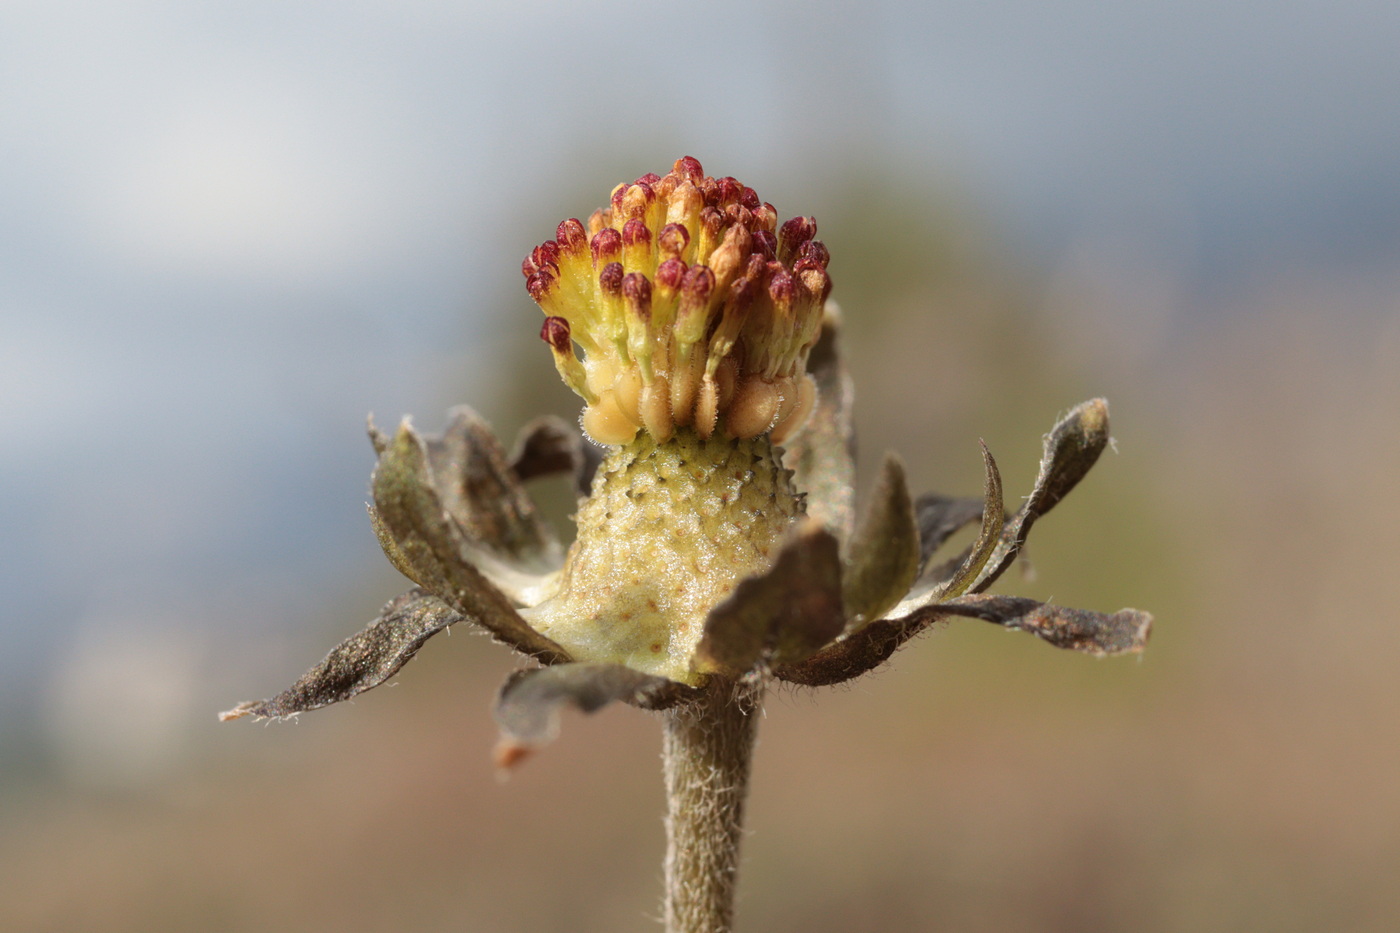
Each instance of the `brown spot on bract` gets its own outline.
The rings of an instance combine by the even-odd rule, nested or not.
[[[654,653],[660,653],[662,649],[662,645],[659,643],[654,643],[650,646],[650,650]]]

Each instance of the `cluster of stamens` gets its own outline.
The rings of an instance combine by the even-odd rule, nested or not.
[[[779,444],[802,425],[815,402],[815,385],[805,371],[807,356],[819,333],[824,302],[830,290],[827,254],[811,217],[796,217],[778,227],[776,210],[733,178],[706,177],[697,159],[685,157],[665,176],[649,174],[614,189],[609,207],[593,212],[586,226],[575,218],[560,223],[553,239],[534,249],[522,265],[528,292],[547,315],[541,333],[566,384],[587,403],[581,422],[588,435],[601,444],[625,444],[643,429],[661,443],[685,426],[704,439],[719,430],[734,438],[752,438],[768,432]]]

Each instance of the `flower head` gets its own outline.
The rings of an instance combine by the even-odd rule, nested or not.
[[[1006,515],[997,465],[984,446],[985,486],[982,497],[910,496],[900,459],[888,454],[864,517],[854,520],[851,388],[837,349],[839,319],[828,298],[827,256],[808,217],[776,225],[776,211],[735,180],[706,178],[694,159],[681,159],[667,176],[649,175],[614,190],[610,204],[584,224],[570,219],[524,262],[528,289],[547,315],[542,333],[566,382],[587,402],[582,427],[597,442],[614,445],[601,462],[570,426],[551,418],[529,425],[510,455],[470,409],[456,409],[444,435],[420,435],[406,420],[391,438],[370,427],[379,462],[373,477],[372,523],[389,561],[417,585],[278,697],[238,706],[222,716],[284,716],[337,702],[385,682],[438,630],[467,619],[542,665],[511,677],[497,704],[506,763],[552,736],[560,705],[592,710],[615,699],[657,709],[695,700],[713,683],[777,680],[812,686],[846,681],[880,666],[901,644],[938,622],[965,616],[1031,632],[1054,645],[1103,656],[1143,650],[1152,618],[1132,608],[1105,615],[984,593],[1019,555],[1032,524],[1060,502],[1095,463],[1109,440],[1107,404],[1099,398],[1073,408],[1045,437],[1038,479],[1018,512]],[[540,518],[524,483],[537,475],[573,471],[581,495],[576,542],[566,552]],[[953,532],[973,523],[981,528],[974,545],[948,560],[934,559]]]
[[[684,157],[664,176],[649,174],[614,189],[608,207],[595,211],[586,225],[574,218],[559,223],[555,238],[535,248],[522,264],[528,293],[548,316],[541,331],[565,383],[586,402],[582,423],[587,434],[601,444],[624,444],[643,431],[662,443],[687,426],[704,440],[717,430],[731,438],[752,438],[769,432],[778,443],[799,429],[813,405],[816,390],[804,367],[817,337],[830,282],[826,269],[829,257],[811,217],[795,217],[778,227],[776,210],[735,179],[706,177],[697,159]]]

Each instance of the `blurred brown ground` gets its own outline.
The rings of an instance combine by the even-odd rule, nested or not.
[[[1019,272],[984,244],[944,231],[917,231],[921,250],[903,252],[907,230],[852,213],[823,220],[849,330],[865,464],[889,446],[903,452],[916,488],[976,493],[979,435],[1000,459],[1009,495],[1029,488],[1043,432],[1068,405],[1099,393],[1111,399],[1118,448],[1032,537],[1033,582],[1009,576],[998,589],[1109,611],[1129,604],[1157,614],[1153,643],[1142,660],[1093,661],[970,621],[924,636],[881,672],[841,689],[774,694],[761,733],[741,886],[740,930],[774,933],[911,930],[1082,931],[1393,930],[1400,912],[1400,730],[1397,644],[1400,640],[1400,293],[1389,280],[1280,273],[1243,290],[1227,316],[1163,332],[1132,278],[1072,269],[1047,281]],[[489,768],[491,695],[513,663],[504,650],[463,631],[434,641],[390,688],[287,725],[211,727],[203,757],[153,787],[106,792],[54,783],[5,799],[0,841],[0,929],[22,931],[615,931],[656,929],[662,839],[657,726],[625,707],[567,720],[561,740],[501,784]],[[353,586],[330,637],[373,611]],[[521,352],[542,380],[550,362],[530,341]],[[248,684],[249,696],[281,685]]]

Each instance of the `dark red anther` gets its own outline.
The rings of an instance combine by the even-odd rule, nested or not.
[[[526,282],[527,291],[533,300],[539,303],[543,302],[556,281],[554,277],[548,271],[540,271],[530,275]]]
[[[612,194],[611,203],[615,217],[640,217],[645,211],[647,206],[655,200],[655,194],[649,184],[639,182],[632,185],[621,186]]]
[[[744,186],[740,194],[739,203],[749,210],[754,211],[758,209],[762,203],[754,189]]]
[[[754,228],[754,219],[751,211],[737,203],[731,203],[723,208],[725,218],[729,224],[742,226],[749,230]]]
[[[634,184],[652,186],[661,180],[661,176],[654,173],[648,173],[638,178]]]
[[[716,284],[715,276],[711,269],[703,265],[691,266],[686,272],[681,287],[686,302],[703,305],[708,302]]]
[[[784,306],[791,302],[796,292],[796,285],[791,275],[784,271],[775,271],[770,274],[767,285],[769,296],[775,305]]]
[[[675,291],[680,289],[687,272],[687,268],[684,262],[675,258],[664,260],[658,267],[656,277],[656,283],[659,290]]]
[[[550,239],[534,249],[531,255],[532,260],[542,269],[552,266],[556,267],[559,254],[558,244]]]
[[[790,265],[799,257],[801,247],[815,235],[816,225],[814,218],[799,216],[784,222],[779,231],[779,260]]]
[[[777,241],[773,234],[764,229],[754,230],[752,235],[753,241],[753,249],[767,259],[772,260],[776,258]]]
[[[758,288],[753,280],[746,276],[741,276],[733,281],[729,287],[725,307],[726,314],[733,312],[743,313],[750,307],[758,293]]]
[[[553,241],[546,241],[545,243],[535,247],[522,263],[522,273],[527,277],[532,274],[552,266],[557,272],[558,245]]]
[[[622,236],[617,230],[610,228],[605,228],[594,235],[590,243],[593,262],[595,266],[608,263],[621,254],[622,246]]]
[[[694,182],[701,194],[706,205],[713,207],[719,205],[721,185],[718,179],[706,176]]]
[[[830,259],[829,251],[821,241],[815,240],[809,240],[801,246],[798,252],[798,260],[810,260],[825,268],[829,265]]]
[[[793,250],[799,247],[801,243],[811,239],[815,234],[817,229],[815,219],[808,216],[796,216],[785,222],[780,229],[780,237],[786,242],[791,242]]]
[[[624,248],[632,248],[642,246],[649,246],[651,241],[651,233],[645,222],[639,219],[631,219],[624,224],[621,236]]]
[[[589,240],[583,223],[574,217],[560,223],[556,230],[556,241],[561,252],[572,252],[581,251],[586,245]]]
[[[663,227],[659,233],[657,239],[659,251],[663,256],[678,257],[683,253],[689,242],[689,232],[683,225],[671,223]]]
[[[698,160],[690,156],[685,156],[675,162],[672,171],[683,178],[697,185],[704,177],[703,168]]]
[[[621,263],[614,261],[605,265],[599,274],[599,287],[604,294],[611,295],[620,294],[625,273]]]
[[[541,338],[552,346],[557,352],[568,354],[572,352],[571,339],[571,330],[568,322],[564,317],[553,316],[545,318],[540,333]]]
[[[621,283],[621,292],[629,307],[633,312],[645,317],[650,314],[651,292],[651,283],[644,274],[633,272],[625,275]]]
[[[719,204],[726,207],[731,204],[740,204],[745,187],[732,176],[727,176],[717,180],[717,195]]]
[[[716,242],[720,239],[719,233],[724,223],[724,215],[719,209],[711,206],[702,209],[699,218],[699,222],[702,227]]]

